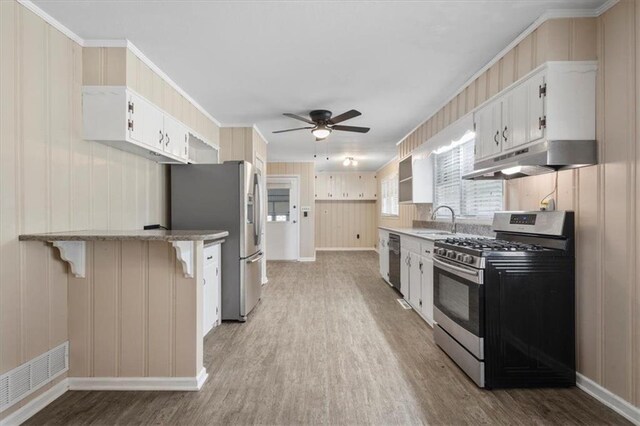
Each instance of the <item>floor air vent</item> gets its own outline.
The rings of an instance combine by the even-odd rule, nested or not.
[[[408,302],[405,300],[400,298],[396,300],[398,301],[398,302],[404,309],[408,310],[412,309]]]
[[[50,382],[58,376],[68,370],[68,341],[57,347],[0,376],[0,412],[21,400],[42,386]]]

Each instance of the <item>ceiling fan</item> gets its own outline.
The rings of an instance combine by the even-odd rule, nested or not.
[[[337,124],[361,115],[359,111],[353,109],[344,113],[332,118],[332,112],[327,110],[314,110],[309,113],[310,119],[291,113],[284,113],[285,116],[305,122],[312,125],[311,127],[305,127],[283,130],[275,131],[272,133],[281,133],[293,131],[309,129],[316,138],[316,141],[322,140],[328,137],[333,130],[363,133],[366,133],[371,129],[366,127],[348,126]]]

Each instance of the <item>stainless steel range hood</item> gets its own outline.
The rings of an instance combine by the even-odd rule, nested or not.
[[[547,140],[510,153],[500,154],[493,158],[483,160],[474,164],[474,171],[461,178],[470,180],[495,179],[511,179],[542,174],[560,170],[582,167],[597,164],[597,144],[595,140]]]

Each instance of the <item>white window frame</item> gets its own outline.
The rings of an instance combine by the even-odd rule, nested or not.
[[[397,171],[381,179],[381,216],[386,217],[399,217],[399,198],[398,194],[399,190],[399,176]]]
[[[495,211],[499,211],[504,209],[504,204],[505,190],[503,181],[462,181],[461,176],[471,171],[462,169],[465,166],[469,167],[469,163],[465,164],[463,159],[460,159],[458,172],[458,177],[461,181],[457,189],[459,198],[455,202],[451,202],[451,197],[442,201],[438,200],[438,196],[439,192],[438,187],[439,180],[438,175],[438,155],[445,155],[453,150],[460,152],[461,148],[473,151],[475,140],[467,141],[463,143],[454,142],[435,151],[436,158],[434,160],[434,208],[442,204],[446,205],[453,204],[452,206],[456,212],[456,217],[466,221],[478,223],[490,222]],[[464,197],[465,192],[468,193],[469,186],[475,186],[478,185],[494,185],[497,189],[499,186],[499,201],[497,198],[489,202],[485,212],[479,214],[471,214],[465,209],[469,206]],[[440,210],[437,214],[436,219],[442,219],[449,218],[450,213],[446,210]],[[457,173],[453,169],[452,173]]]

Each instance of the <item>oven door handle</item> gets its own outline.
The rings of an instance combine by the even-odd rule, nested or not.
[[[483,278],[479,270],[465,268],[451,264],[452,263],[445,262],[437,258],[433,258],[434,266],[440,267],[439,268],[454,274],[458,276],[467,277],[473,277],[471,278],[467,278],[478,284],[483,284]]]

